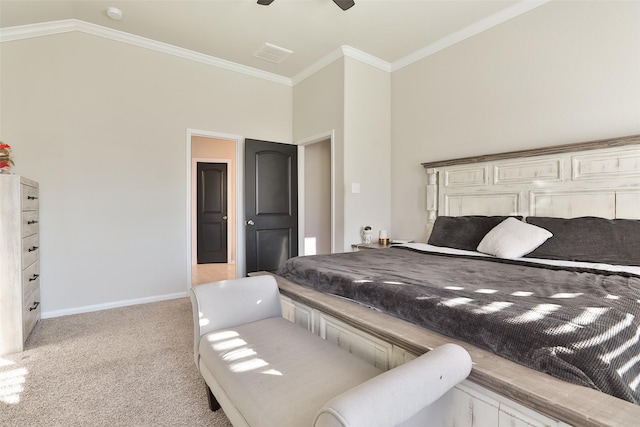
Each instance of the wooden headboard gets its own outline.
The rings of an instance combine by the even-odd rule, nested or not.
[[[625,137],[544,148],[424,163],[428,176],[427,194],[428,230],[429,235],[438,215],[456,216],[467,215],[512,215],[562,217],[598,216],[611,219],[616,218],[640,219],[640,134]]]

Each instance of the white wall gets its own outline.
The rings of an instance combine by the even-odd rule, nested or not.
[[[386,229],[391,237],[395,237],[391,219],[391,189],[390,185],[391,179],[390,158],[391,154],[390,75],[386,72],[348,57],[345,60],[345,122],[344,163],[345,205],[345,221],[344,244],[345,250],[350,250],[350,244],[362,242],[360,231],[364,225],[372,226],[374,240],[378,237],[379,230]],[[360,184],[360,193],[352,193],[352,183]]]
[[[344,59],[338,59],[313,75],[294,86],[293,91],[293,137],[294,141],[300,141],[333,131],[334,131],[335,191],[335,203],[334,210],[335,214],[334,237],[336,251],[341,252],[344,232],[344,152]]]
[[[426,221],[425,189],[426,174],[420,163],[430,161],[585,141],[640,133],[640,2],[557,2],[553,1],[392,74],[392,215],[395,232],[407,237],[424,240]]]
[[[105,307],[123,302],[175,296],[185,292],[189,275],[187,255],[187,217],[186,136],[188,128],[284,142],[291,142],[292,116],[291,87],[86,34],[75,32],[2,43],[0,139],[12,145],[16,164],[14,172],[39,181],[41,186],[41,267],[42,307],[45,316]]]

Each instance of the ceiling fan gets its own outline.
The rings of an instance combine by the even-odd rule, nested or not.
[[[333,0],[333,2],[341,8],[341,9],[346,11],[348,9],[355,5],[355,1],[353,0]],[[261,5],[269,5],[275,0],[258,0],[257,3]]]

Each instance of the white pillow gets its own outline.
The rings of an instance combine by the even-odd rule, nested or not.
[[[496,226],[486,234],[476,249],[480,252],[492,255],[501,258],[519,258],[531,252],[542,244],[548,239],[554,235],[546,229],[526,223],[511,217],[506,219]]]

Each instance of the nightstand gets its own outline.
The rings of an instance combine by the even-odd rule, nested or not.
[[[359,243],[357,244],[352,244],[351,246],[353,251],[357,251],[365,249],[380,249],[389,248],[391,244],[387,245],[381,245],[378,243],[368,243],[370,244],[363,243]]]

